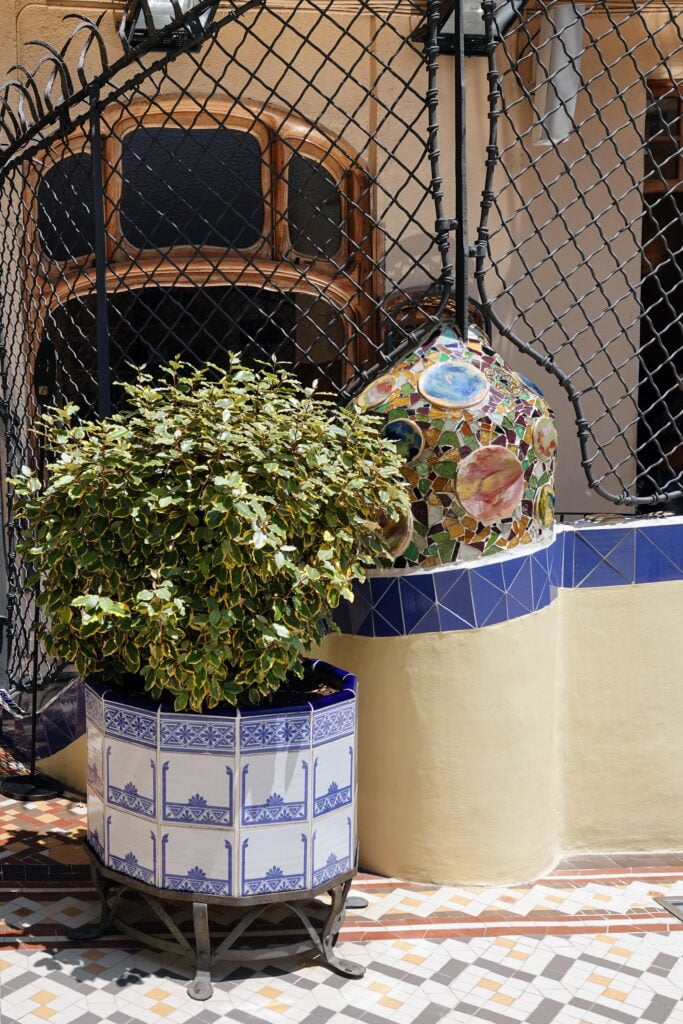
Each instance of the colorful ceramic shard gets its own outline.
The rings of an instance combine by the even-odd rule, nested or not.
[[[522,374],[518,374],[518,377],[527,388],[529,390],[540,397],[544,397],[543,391],[529,378]]]
[[[521,502],[524,489],[524,473],[522,465],[514,453],[505,447],[498,445],[490,445],[472,452],[460,465],[457,476],[456,494],[464,510],[485,524],[509,517]]]
[[[434,405],[447,409],[462,409],[476,405],[483,401],[488,391],[488,382],[484,374],[470,363],[460,360],[450,359],[446,362],[438,362],[426,368],[417,381],[420,394]]]
[[[374,381],[360,394],[356,400],[356,405],[361,409],[371,409],[376,407],[384,402],[390,397],[396,386],[396,381],[393,375],[389,374],[379,377]]]
[[[557,433],[553,420],[549,417],[545,416],[535,421],[533,428],[533,448],[540,459],[547,460],[555,456],[557,448]]]
[[[551,528],[554,521],[555,497],[552,486],[546,484],[539,489],[534,500],[534,517],[541,526],[545,529]]]
[[[417,459],[422,452],[424,445],[424,438],[420,429],[414,421],[407,419],[395,419],[387,423],[383,430],[383,436],[395,442],[405,463],[409,464]]]

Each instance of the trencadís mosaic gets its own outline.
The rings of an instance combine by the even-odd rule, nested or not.
[[[483,334],[473,327],[466,345],[451,326],[445,325],[434,339],[397,364],[390,372],[375,380],[356,400],[358,409],[370,409],[385,416],[384,435],[397,444],[405,461],[403,473],[411,488],[412,516],[392,527],[390,536],[397,567],[442,565],[471,560],[550,537],[554,520],[554,476],[557,439],[552,413],[536,385],[507,367],[500,356],[489,349]]]

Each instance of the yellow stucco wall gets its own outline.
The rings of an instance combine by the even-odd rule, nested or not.
[[[86,777],[87,747],[85,734],[54,755],[37,762],[38,770],[62,782],[68,790],[78,794],[86,794]]]
[[[528,880],[552,865],[561,852],[676,849],[683,846],[683,746],[680,741],[683,704],[678,651],[683,582],[560,591],[556,603],[540,612],[484,629],[396,638],[328,637],[320,655],[357,673],[360,679],[360,835],[362,864],[381,873],[445,883],[506,882]]]
[[[562,847],[572,850],[633,850],[678,849],[683,847],[683,696],[680,645],[683,604],[683,581],[561,592],[560,621],[563,673],[559,696],[563,822]]]
[[[323,657],[359,675],[359,827],[362,865],[381,873],[420,880],[465,881],[508,881],[540,873],[552,865],[558,852],[559,800],[556,771],[557,607],[552,605],[537,614],[480,630],[388,638],[331,636],[323,643]],[[534,649],[543,653],[544,673],[529,672],[529,658]]]

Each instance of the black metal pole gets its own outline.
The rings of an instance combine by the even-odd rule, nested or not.
[[[468,330],[469,274],[469,260],[470,250],[468,232],[466,153],[466,98],[463,0],[456,0],[454,7],[455,104],[455,208],[456,212],[455,281],[455,292],[457,324],[463,339],[467,340]]]
[[[96,291],[96,325],[98,392],[98,411],[101,418],[111,415],[110,343],[108,321],[107,265],[106,252],[106,233],[104,213],[104,197],[99,92],[95,91],[91,97],[90,116],[90,137],[93,192],[93,214],[95,253]]]

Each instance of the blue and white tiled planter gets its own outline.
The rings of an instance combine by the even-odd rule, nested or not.
[[[236,898],[302,891],[329,885],[356,868],[356,678],[326,665],[339,681],[339,692],[296,707],[184,714],[142,698],[127,698],[92,679],[85,684],[88,744],[88,841],[105,866],[157,887]]]

